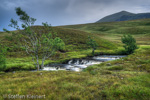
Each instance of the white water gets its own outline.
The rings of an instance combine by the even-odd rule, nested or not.
[[[123,57],[126,57],[121,55],[115,55],[117,56],[113,55],[103,55],[101,56],[95,56],[90,58],[82,59],[74,59],[70,60],[65,64],[50,64],[44,67],[42,70],[47,71],[53,71],[64,70],[75,71],[79,72],[77,71],[81,71],[85,68],[86,68],[91,65],[98,64],[102,63],[102,62],[114,60],[119,59]]]

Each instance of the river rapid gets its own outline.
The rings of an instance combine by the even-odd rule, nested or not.
[[[73,71],[77,71],[77,72],[81,71],[86,68],[90,66],[95,64],[99,64],[107,61],[110,61],[122,58],[122,57],[126,57],[126,55],[99,55],[101,56],[87,57],[89,58],[76,59],[72,59],[63,64],[50,64],[46,65],[43,69],[40,70],[47,71],[53,71],[64,70]]]

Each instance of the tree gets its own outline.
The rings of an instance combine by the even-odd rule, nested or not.
[[[1,44],[0,46],[0,71],[3,71],[5,69],[6,65],[5,62],[6,64],[6,60],[5,53],[6,55],[6,50]]]
[[[98,45],[95,40],[93,40],[89,35],[88,38],[87,45],[91,47],[92,49],[92,54],[93,56],[96,49],[98,46]]]
[[[56,33],[53,32],[52,28],[49,24],[45,23],[42,23],[44,27],[40,28],[37,29],[37,30],[32,27],[34,24],[36,20],[36,19],[29,16],[28,15],[28,14],[19,7],[14,10],[16,10],[16,14],[18,15],[20,20],[22,24],[21,25],[21,29],[19,25],[18,26],[18,21],[11,19],[11,23],[12,24],[8,25],[18,30],[19,31],[17,35],[18,37],[16,38],[20,39],[20,42],[23,47],[25,47],[26,52],[31,56],[38,70],[40,69],[39,59],[42,59],[41,69],[42,67],[43,69],[45,60],[52,56],[57,50],[63,49],[65,44],[64,44],[63,40],[56,36]],[[6,28],[5,31],[7,31]],[[22,29],[24,30],[21,30]]]
[[[130,54],[134,52],[135,48],[136,50],[137,48],[136,40],[132,37],[133,36],[129,34],[127,35],[123,35],[123,37],[121,39],[122,43],[125,44],[124,46],[126,53],[126,54]]]

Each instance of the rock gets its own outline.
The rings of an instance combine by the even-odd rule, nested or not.
[[[56,68],[57,71],[60,67],[61,66],[59,66],[54,67]]]

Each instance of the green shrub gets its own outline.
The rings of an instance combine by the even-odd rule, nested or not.
[[[129,33],[128,35],[124,35],[121,39],[123,44],[124,42],[125,45],[124,46],[126,53],[126,54],[130,54],[134,52],[134,50],[138,48],[136,42],[136,41]]]

